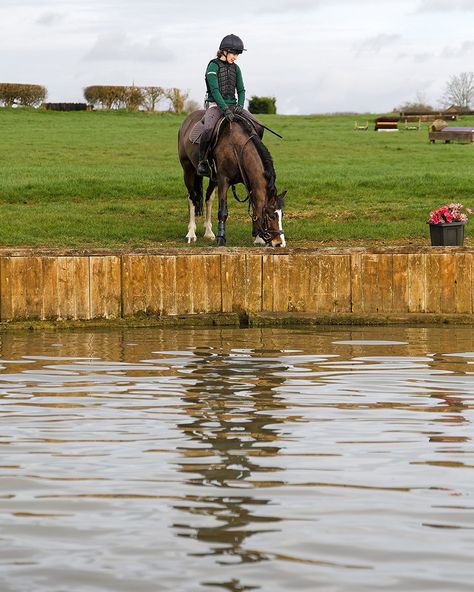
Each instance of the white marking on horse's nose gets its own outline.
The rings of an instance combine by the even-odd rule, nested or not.
[[[281,242],[280,246],[282,247],[286,247],[286,241],[282,226],[282,211],[280,208],[279,210],[275,210],[278,216],[278,226],[281,234],[280,235]]]

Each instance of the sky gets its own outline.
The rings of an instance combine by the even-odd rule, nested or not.
[[[237,59],[243,74],[247,98],[254,96],[275,96],[278,113],[287,114],[333,113],[337,112],[382,113],[402,104],[420,100],[439,107],[450,76],[474,70],[474,0],[241,0],[237,2],[176,0],[0,0],[0,81],[46,85],[50,102],[84,102],[83,87],[99,84],[175,87],[189,93],[189,98],[201,104],[205,95],[204,74],[208,61],[214,57],[222,38],[230,33],[241,36],[247,51]]]

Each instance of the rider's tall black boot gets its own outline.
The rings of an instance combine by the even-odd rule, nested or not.
[[[210,142],[211,136],[210,132],[204,132],[201,137],[199,147],[199,162],[196,171],[199,176],[211,177],[211,171],[209,163],[207,159],[207,154]]]

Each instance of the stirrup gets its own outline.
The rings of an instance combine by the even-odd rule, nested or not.
[[[211,170],[209,164],[207,160],[201,160],[198,164],[196,171],[196,173],[200,176],[210,177],[211,175]]]

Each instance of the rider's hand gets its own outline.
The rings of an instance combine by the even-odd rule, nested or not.
[[[224,115],[227,121],[230,123],[234,120],[234,113],[228,108],[227,108],[224,113]]]
[[[234,109],[234,114],[240,115],[244,111],[243,106],[237,104]]]

